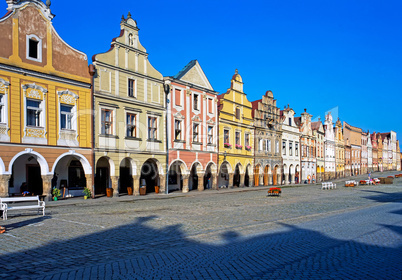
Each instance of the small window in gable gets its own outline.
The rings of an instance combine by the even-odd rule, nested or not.
[[[236,119],[240,119],[240,108],[238,107],[236,107],[235,115]]]
[[[193,109],[195,110],[199,110],[199,95],[197,94],[193,94]]]
[[[135,90],[135,80],[131,79],[128,79],[128,96],[131,97],[136,97]]]
[[[27,39],[26,47],[26,51],[27,59],[33,60],[35,61],[42,62],[42,42],[40,38],[35,35],[27,35],[26,41]]]

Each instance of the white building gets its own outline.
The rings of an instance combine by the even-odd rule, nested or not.
[[[335,160],[335,139],[333,123],[331,112],[330,112],[326,115],[324,124],[325,138],[324,142],[325,148],[324,147],[325,169],[325,180],[329,180],[335,178],[335,165],[336,167]]]

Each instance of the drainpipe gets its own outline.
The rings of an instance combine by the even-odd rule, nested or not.
[[[170,87],[171,83],[168,79],[167,81],[165,81],[163,85],[165,94],[165,105],[166,113],[165,111],[166,133],[166,176],[165,181],[166,179],[165,188],[165,193],[168,194],[169,192],[168,188],[169,188],[168,180],[169,166],[169,130],[168,119],[169,103],[169,99]]]
[[[89,73],[91,77],[91,129],[91,137],[91,142],[92,162],[92,188],[93,192],[92,193],[92,198],[95,198],[95,173],[96,169],[95,166],[95,155],[94,151],[95,141],[95,126],[94,122],[95,114],[94,110],[95,106],[94,91],[94,76],[96,71],[94,65],[92,64],[90,65],[89,66]]]

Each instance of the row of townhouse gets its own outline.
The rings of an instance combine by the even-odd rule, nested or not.
[[[400,169],[400,153],[396,133],[367,133],[344,122],[343,127],[339,118],[334,125],[331,114],[327,114],[324,122],[312,122],[312,116],[306,110],[298,117],[289,105],[282,110],[278,108],[272,92],[268,90],[260,100],[250,102],[244,92],[242,78],[236,69],[226,93],[220,94],[214,90],[197,60],[193,60],[174,76],[164,76],[149,63],[147,50],[140,44],[137,23],[129,14],[121,19],[119,36],[113,39],[109,51],[92,56],[92,64],[88,65],[87,55],[71,47],[57,33],[52,24],[53,15],[49,6],[38,0],[10,1],[6,13],[0,20],[0,196],[19,194],[21,184],[26,183],[32,192],[50,198],[52,187],[67,188],[70,195],[79,196],[85,187],[91,188],[93,195],[102,195],[111,191],[115,196],[126,193],[128,187],[132,187],[136,196],[140,193],[140,187],[144,186],[147,193],[155,192],[155,186],[165,193],[177,190],[184,192],[209,188],[293,184],[318,181],[375,170]]]

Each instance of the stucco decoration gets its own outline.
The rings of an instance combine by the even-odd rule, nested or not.
[[[47,20],[52,21],[52,20],[55,16],[55,15],[51,13],[50,8],[51,3],[50,0],[46,0],[46,6],[42,1],[38,0],[6,0],[6,1],[8,5],[7,10],[10,11],[14,11],[17,9],[22,8],[26,5],[28,4],[32,4],[39,8],[42,13],[46,18]]]

